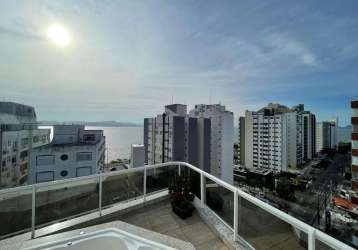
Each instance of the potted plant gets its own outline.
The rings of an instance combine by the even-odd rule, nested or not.
[[[192,204],[191,203],[194,199],[194,195],[191,191],[190,182],[186,179],[182,177],[178,176],[174,176],[174,179],[169,187],[169,192],[171,195],[171,199],[172,199],[171,203],[173,212],[179,216],[180,218],[185,219],[191,216],[193,212],[194,208]]]

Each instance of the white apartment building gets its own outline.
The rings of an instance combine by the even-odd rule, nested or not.
[[[131,168],[144,166],[145,162],[145,149],[144,145],[131,144],[131,157],[130,166]]]
[[[335,121],[325,121],[321,122],[316,123],[316,146],[317,144],[316,151],[318,153],[328,149],[334,149],[337,145],[337,135],[338,131],[337,130],[337,126]]]
[[[153,118],[144,118],[144,134],[145,162],[148,164],[153,164],[171,161],[184,161],[194,165],[208,172],[210,171],[210,119],[195,117],[189,117],[187,113],[187,106],[182,104],[174,104],[165,106],[165,112]]]
[[[304,110],[303,105],[296,106],[291,109],[283,105],[270,103],[267,106],[256,112],[250,111],[245,112],[244,126],[245,156],[245,166],[249,168],[261,168],[272,169],[276,171],[288,171],[296,168],[313,157],[312,151],[315,143],[313,130],[314,115]]]
[[[85,130],[84,125],[54,125],[53,139],[51,143],[31,150],[29,177],[29,184],[35,183],[51,181],[83,176],[99,173],[103,170],[105,159],[105,138],[102,130]]]
[[[229,183],[233,183],[233,156],[234,134],[234,130],[233,113],[225,109],[225,106],[218,104],[207,105],[203,104],[198,104],[200,105],[195,105],[195,108],[189,112],[190,117],[200,117],[210,119],[211,123],[211,131],[210,136],[211,144],[210,149],[211,153],[210,168],[210,173],[225,181]]]
[[[37,147],[48,144],[50,140],[50,130],[46,129],[38,129],[35,110],[34,108],[29,106],[11,102],[0,102],[0,160],[1,164],[0,171],[0,188],[8,188],[27,183],[29,163],[29,154],[31,149]]]

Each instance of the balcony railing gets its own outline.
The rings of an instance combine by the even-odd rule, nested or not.
[[[161,164],[141,167],[89,176],[31,185],[8,189],[0,190],[0,238],[5,238],[13,235],[31,231],[31,237],[34,238],[39,229],[57,222],[94,212],[101,216],[103,211],[113,206],[135,200],[146,202],[147,197],[160,191],[167,190],[170,185],[169,181],[176,175],[181,175],[190,179],[193,191],[201,207],[207,209],[232,231],[234,236],[234,241],[243,240],[254,248],[265,248],[279,244],[283,244],[289,249],[291,244],[296,244],[302,248],[311,249],[354,249],[342,242],[320,231],[280,210],[221,180],[204,171],[184,162],[169,162]],[[214,196],[219,196],[223,203],[219,209],[212,201]]]

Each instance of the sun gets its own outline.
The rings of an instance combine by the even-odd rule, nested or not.
[[[56,45],[60,47],[66,47],[70,44],[72,39],[71,38],[70,34],[66,29],[66,28],[59,24],[54,24],[49,27],[47,31],[47,36],[49,40],[50,40]]]

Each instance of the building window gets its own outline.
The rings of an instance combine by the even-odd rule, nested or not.
[[[43,171],[45,172],[40,172],[36,173],[36,181],[37,183],[44,182],[53,181],[54,179],[54,172],[52,171]]]
[[[55,163],[55,159],[54,155],[41,155],[36,157],[36,164],[37,166],[52,165]]]
[[[60,174],[62,177],[66,177],[68,175],[68,171],[66,170],[62,170],[60,173]]]
[[[76,175],[77,177],[90,175],[92,174],[92,170],[91,167],[78,167],[76,170]]]
[[[92,159],[92,152],[78,152],[76,156],[77,161],[91,161]]]
[[[64,161],[68,160],[68,155],[66,154],[62,154],[60,157],[61,160]]]
[[[96,141],[96,139],[95,134],[84,134],[83,137],[84,141],[88,141],[92,142]]]
[[[356,156],[352,156],[352,165],[354,165],[358,166],[358,157]]]
[[[35,143],[39,142],[39,138],[40,137],[36,136],[34,137],[33,138],[33,143]]]

